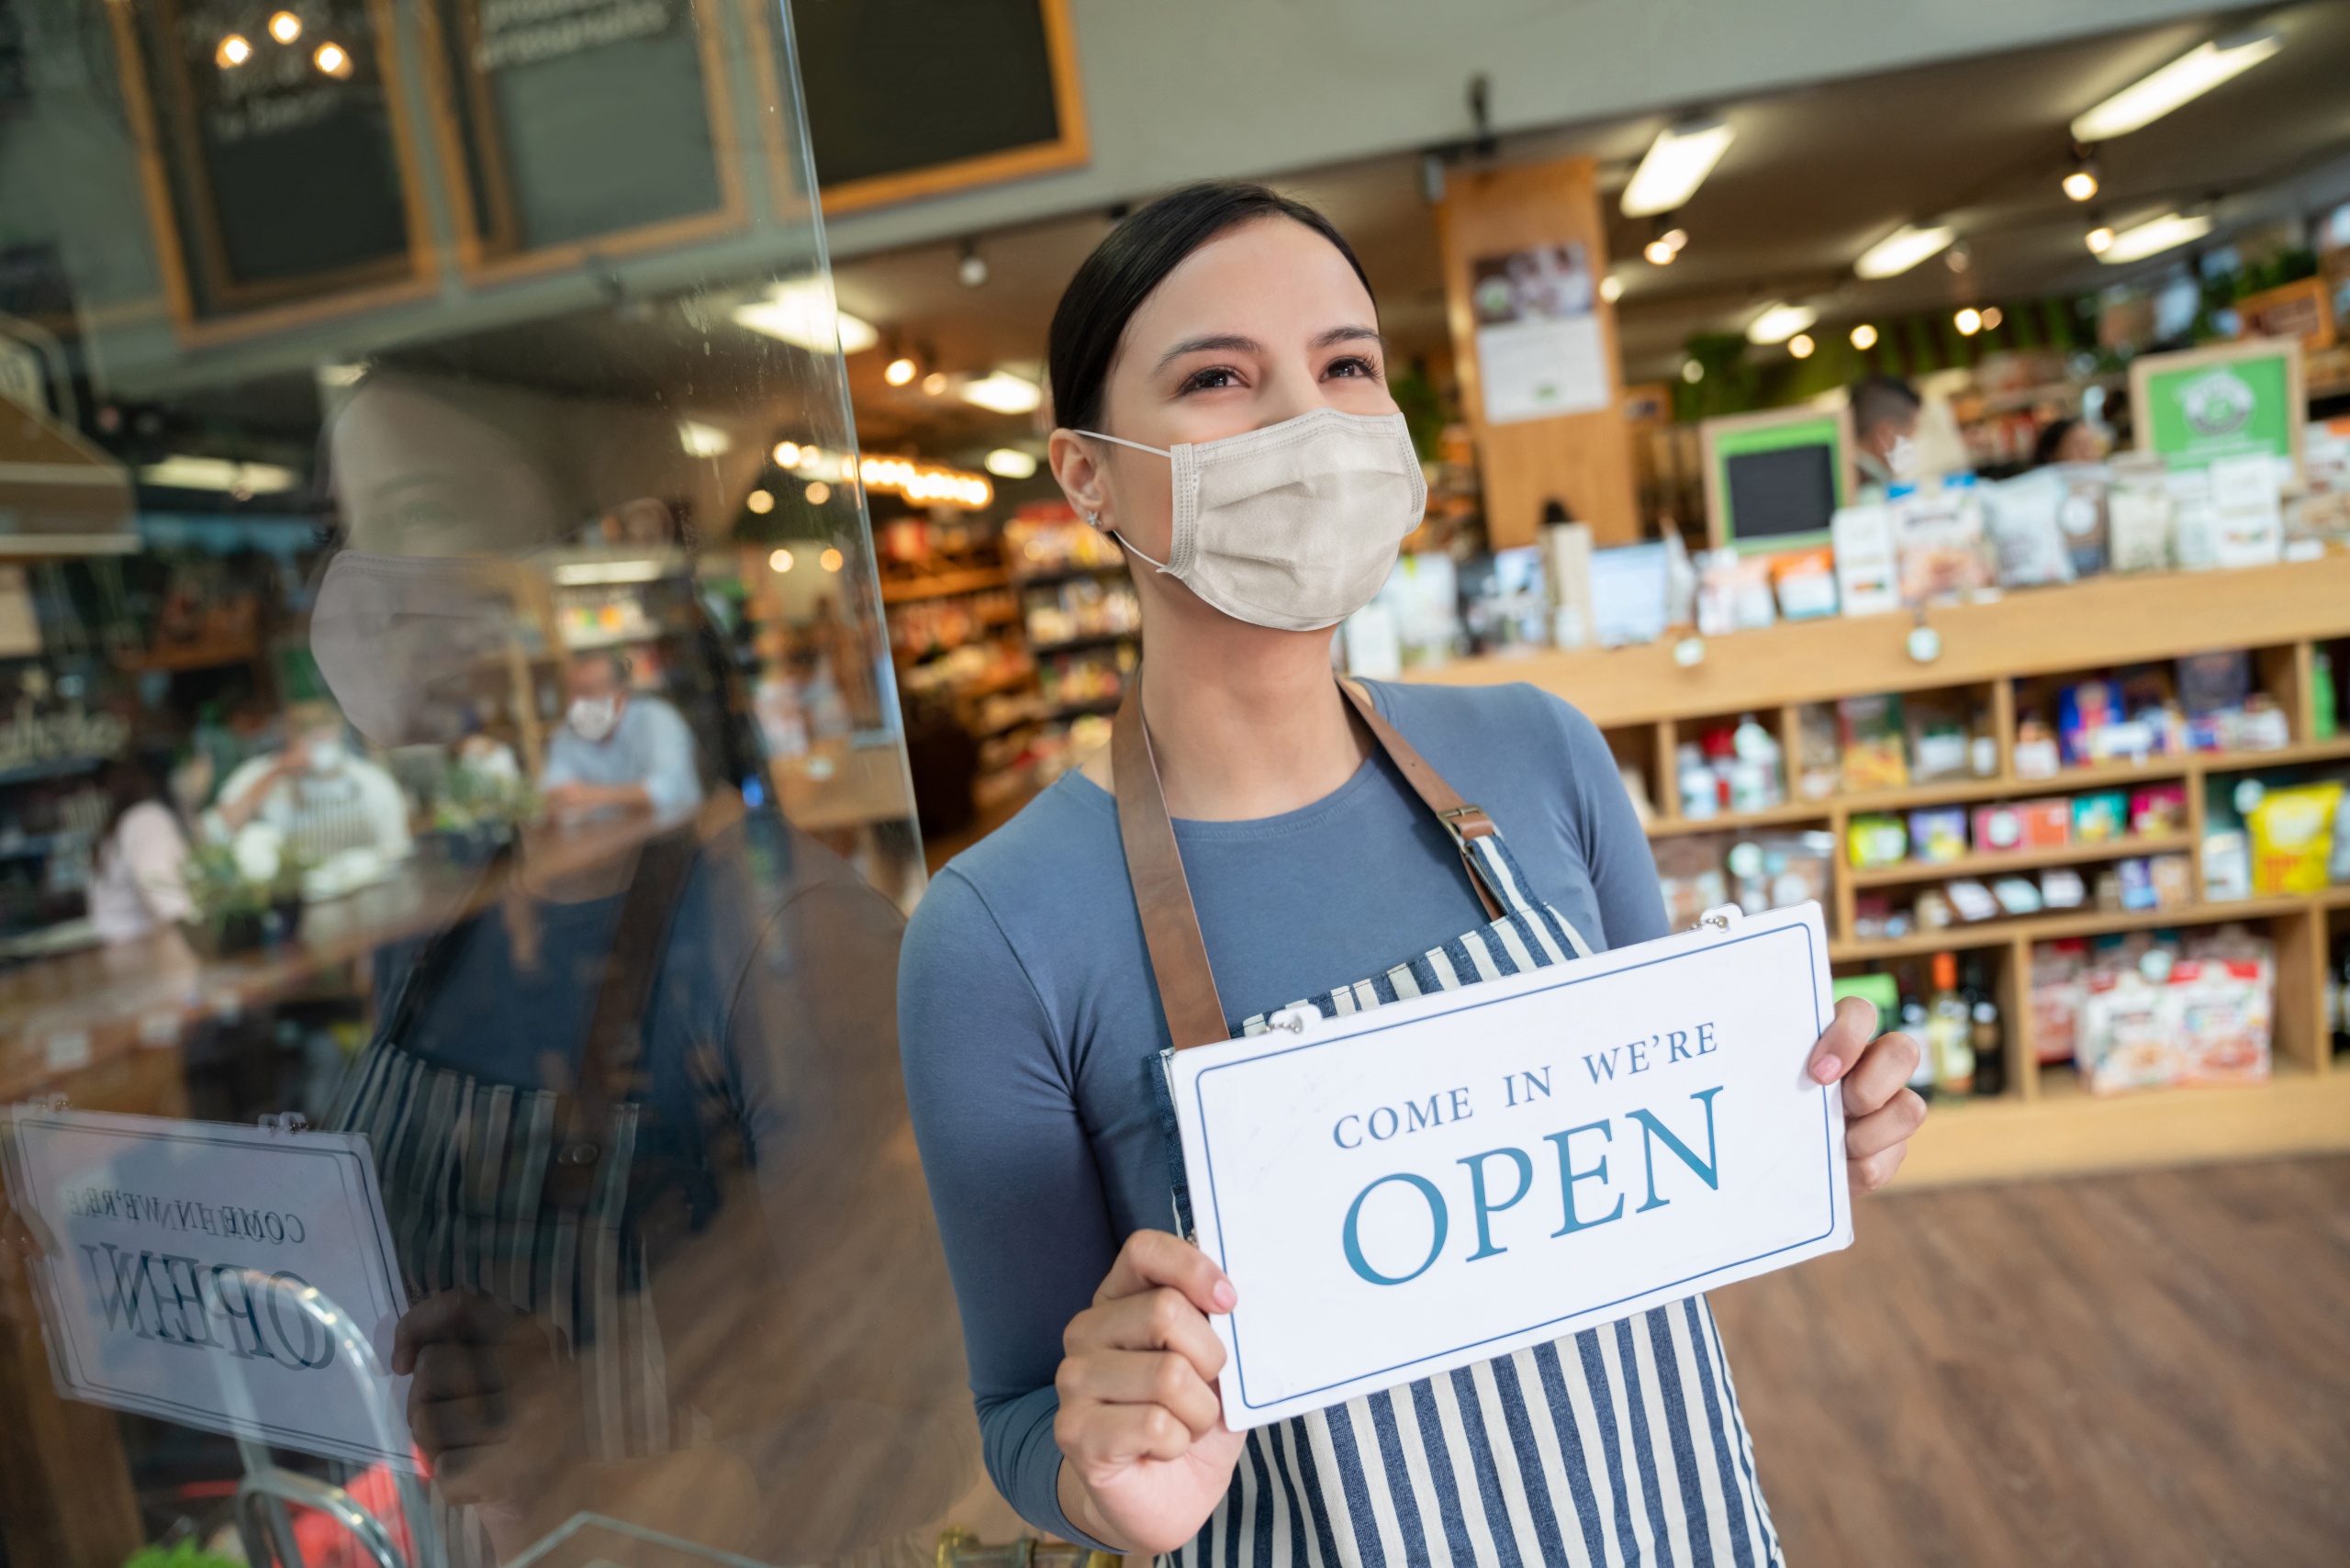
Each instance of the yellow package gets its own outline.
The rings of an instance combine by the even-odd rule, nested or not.
[[[2343,795],[2343,784],[2332,781],[2268,790],[2248,814],[2247,823],[2252,840],[2253,885],[2255,894],[2294,894],[2322,891],[2327,885],[2334,817]]]

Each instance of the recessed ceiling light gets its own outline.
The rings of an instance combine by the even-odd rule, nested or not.
[[[816,353],[856,353],[871,348],[878,342],[878,331],[871,324],[838,309],[829,282],[819,277],[773,285],[763,297],[735,307],[731,315],[735,324]]]
[[[901,356],[891,361],[884,371],[884,378],[888,385],[894,386],[902,386],[913,381],[919,368],[913,360]]]
[[[1850,340],[1854,349],[1864,352],[1874,347],[1879,340],[1878,330],[1872,324],[1864,322],[1854,326],[1850,334]]]
[[[1683,207],[1706,178],[1735,136],[1731,127],[1718,119],[1705,117],[1671,127],[1658,133],[1622,195],[1621,210],[1627,217],[1648,217]]]
[[[763,488],[751,490],[745,498],[745,506],[752,513],[763,515],[772,512],[775,505],[775,498],[772,493]]]
[[[1781,343],[1809,328],[1816,322],[1818,312],[1813,307],[1775,303],[1768,307],[1749,324],[1745,334],[1749,342],[1760,345]]]
[[[1971,307],[1960,308],[1953,316],[1953,325],[1962,336],[1973,336],[1981,330],[1984,325],[1982,312]]]

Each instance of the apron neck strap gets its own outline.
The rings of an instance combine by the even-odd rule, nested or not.
[[[1112,766],[1122,842],[1160,1002],[1176,1049],[1229,1038],[1229,1029],[1214,979],[1164,796],[1141,706],[1139,671],[1130,678],[1113,726]],[[1498,834],[1483,809],[1464,801],[1376,709],[1360,684],[1341,680],[1340,689],[1404,778],[1451,834],[1489,920],[1501,918],[1504,906],[1474,851],[1475,841]]]

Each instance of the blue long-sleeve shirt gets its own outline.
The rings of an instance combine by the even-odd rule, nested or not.
[[[549,741],[545,766],[540,782],[543,789],[571,780],[601,785],[639,784],[645,789],[655,813],[666,818],[699,806],[704,793],[696,767],[693,732],[675,708],[658,697],[638,693],[628,699],[611,733],[601,741],[588,741],[567,724],[559,727]]]
[[[988,1468],[998,1488],[1033,1525],[1084,1541],[1058,1507],[1055,1381],[1066,1324],[1087,1305],[1126,1237],[1138,1228],[1171,1229],[1167,1159],[1147,1078],[1168,1043],[1109,794],[1073,771],[936,877],[906,935],[899,982],[901,1046],[922,1156],[957,1293]],[[1228,1023],[1371,975],[1486,922],[1451,838],[1382,754],[1326,799],[1273,819],[1175,823],[1185,868]],[[1464,798],[1486,807],[1534,887],[1598,949],[1651,939],[1668,929],[1651,853],[1603,737],[1577,711],[1528,686],[1451,688],[1371,685],[1379,708]]]

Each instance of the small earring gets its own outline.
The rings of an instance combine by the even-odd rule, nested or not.
[[[1088,525],[1097,530],[1101,529],[1101,517],[1099,511],[1088,511],[1083,515]]]

